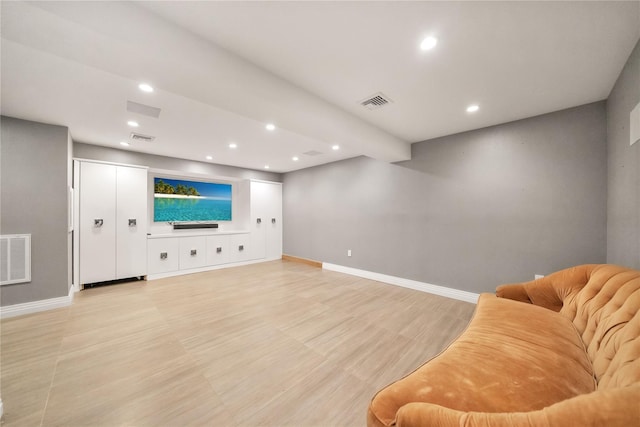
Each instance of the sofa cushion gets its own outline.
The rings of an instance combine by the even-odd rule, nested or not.
[[[497,296],[526,302],[556,311],[573,322],[587,348],[587,352],[592,363],[599,390],[623,387],[640,382],[640,271],[614,265],[592,264],[577,266],[556,272],[537,280],[523,283],[500,285],[496,291]]]
[[[586,285],[574,294],[568,295],[564,300],[560,314],[572,320],[587,347],[587,351],[593,366],[599,389],[603,389],[628,386],[640,381],[640,271],[627,269],[623,267],[612,265],[596,265],[591,269]]]
[[[369,408],[368,421],[369,425],[387,426],[393,424],[397,411],[403,406],[412,402],[427,402],[460,411],[497,412],[523,412],[534,411],[575,396],[595,390],[596,386],[590,361],[576,328],[570,320],[556,312],[526,303],[498,298],[489,294],[481,294],[475,313],[468,327],[447,349],[412,373],[382,390],[374,397]]]

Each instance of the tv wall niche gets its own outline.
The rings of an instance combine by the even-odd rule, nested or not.
[[[157,176],[154,179],[154,197],[153,218],[154,222],[197,222],[232,221],[232,185],[226,183],[198,181]]]

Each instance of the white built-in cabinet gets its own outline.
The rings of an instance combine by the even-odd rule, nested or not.
[[[74,239],[76,285],[78,289],[87,284],[126,278],[145,276],[152,279],[209,270],[233,265],[279,259],[282,255],[282,184],[257,180],[239,181],[235,184],[234,221],[223,230],[164,230],[156,235],[149,223],[151,211],[147,206],[150,195],[148,191],[149,175],[146,167],[113,164],[89,160],[74,160],[75,209],[78,217],[74,220],[76,235]]]
[[[79,201],[79,272],[80,284],[93,283],[147,275],[147,168],[135,167],[88,161],[75,161],[76,171],[79,175],[77,192]]]
[[[234,264],[279,259],[282,255],[282,183],[251,181],[242,185],[243,191],[237,195],[240,199],[237,204],[247,208],[238,213],[237,223],[242,229],[222,231],[195,231],[175,232],[168,234],[153,234],[148,237],[148,274],[151,279],[208,270]]]

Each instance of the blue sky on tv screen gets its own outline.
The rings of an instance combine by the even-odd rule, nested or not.
[[[162,181],[167,184],[171,185],[175,188],[179,183],[187,187],[187,188],[192,187],[196,189],[201,196],[221,200],[231,200],[232,196],[232,186],[229,184],[225,184],[205,182],[191,181],[162,178],[155,177],[154,180],[154,186],[158,181]]]

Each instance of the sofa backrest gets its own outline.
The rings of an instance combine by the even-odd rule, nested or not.
[[[587,281],[585,285],[576,287],[570,284],[564,289],[571,289],[567,294],[563,295],[560,313],[572,320],[583,340],[589,357],[593,364],[594,372],[599,389],[622,387],[640,382],[640,271],[613,265],[590,265],[577,267],[583,269]]]

